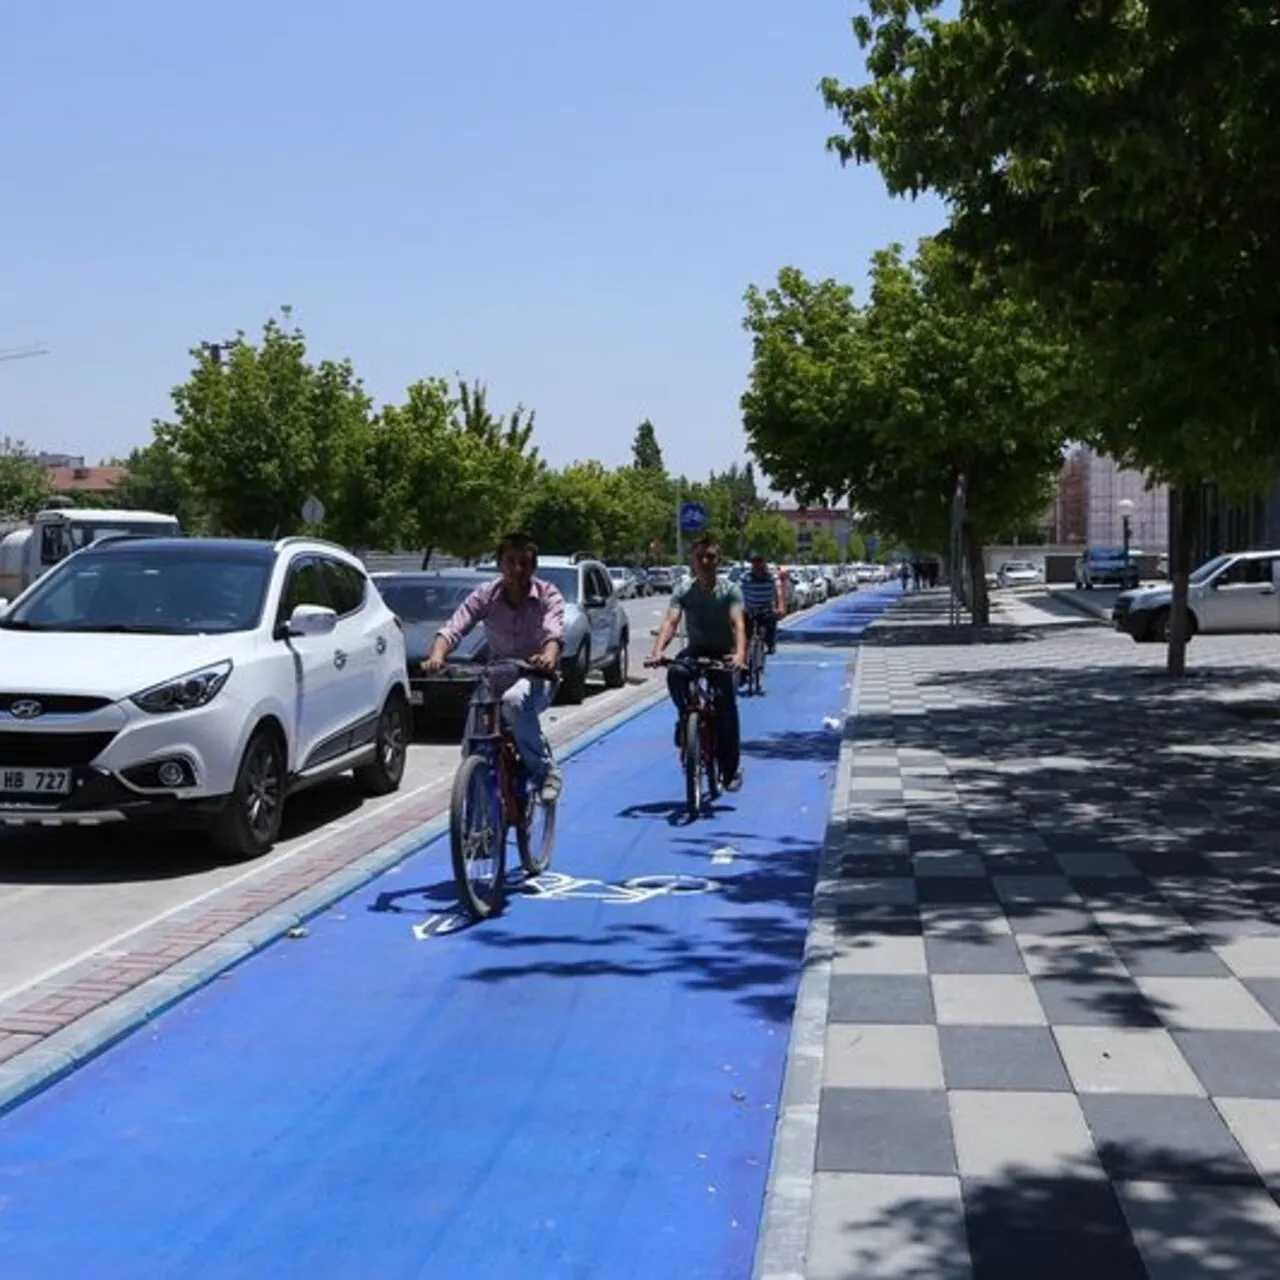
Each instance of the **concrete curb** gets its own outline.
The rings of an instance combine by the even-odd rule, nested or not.
[[[448,829],[448,817],[445,813],[381,846],[151,978],[58,1031],[0,1065],[0,1116],[47,1088],[265,948],[439,839]],[[558,760],[570,760],[667,698],[665,687],[631,704],[558,748]]]
[[[1049,592],[1050,598],[1060,601],[1069,607],[1088,617],[1109,624],[1112,620],[1110,607],[1098,605],[1082,599],[1073,592],[1061,592]]]
[[[835,949],[835,921],[855,745],[847,727],[856,716],[862,666],[855,654],[850,660],[854,675],[847,704],[829,817],[814,892],[813,907],[804,952],[802,973],[792,1024],[778,1121],[776,1126],[764,1208],[752,1280],[804,1280],[815,1175],[819,1107],[824,1064],[831,978]]]

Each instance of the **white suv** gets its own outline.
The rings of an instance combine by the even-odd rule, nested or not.
[[[237,858],[261,855],[277,840],[285,799],[291,793],[350,769],[367,794],[386,794],[400,787],[411,733],[403,633],[356,557],[329,543],[296,537],[276,541],[117,537],[98,542],[65,560],[1,611],[0,622],[0,823],[83,824],[165,816],[206,826],[220,850]]]

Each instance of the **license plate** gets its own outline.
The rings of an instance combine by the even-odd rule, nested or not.
[[[424,704],[424,691],[419,689],[415,689],[410,692],[411,705],[420,706]]]
[[[72,774],[68,769],[0,768],[0,793],[11,794],[64,796],[70,794],[72,787]]]

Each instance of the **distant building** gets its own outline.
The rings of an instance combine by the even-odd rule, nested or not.
[[[79,497],[108,498],[125,477],[127,469],[117,466],[85,466],[82,458],[72,460],[70,464],[45,464],[53,492],[73,499]]]
[[[779,507],[776,512],[796,529],[799,554],[806,554],[814,534],[819,531],[825,531],[835,539],[842,557],[847,554],[851,535],[851,518],[848,508],[802,507],[790,508]]]
[[[1134,504],[1129,514],[1131,548],[1156,553],[1166,552],[1169,544],[1169,491],[1166,485],[1149,486],[1143,473],[1122,468],[1112,459],[1084,446],[1076,448],[1065,458],[1057,482],[1054,500],[1044,517],[1048,541],[1060,545],[1119,546],[1123,543],[1123,513],[1118,505],[1126,498]]]

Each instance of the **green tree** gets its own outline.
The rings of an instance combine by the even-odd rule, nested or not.
[[[748,549],[760,552],[771,562],[793,562],[797,553],[797,537],[795,527],[781,515],[771,511],[757,510],[749,515],[745,530]]]
[[[39,463],[24,443],[3,436],[0,440],[0,519],[27,519],[43,506],[52,493],[48,471]]]
[[[807,558],[810,563],[819,564],[835,564],[840,562],[841,556],[839,544],[833,535],[824,529],[818,529],[812,534],[811,545]]]
[[[627,490],[611,472],[598,462],[588,461],[544,474],[518,510],[518,523],[534,537],[541,550],[549,554],[568,554],[584,551],[611,558],[625,553],[634,543],[632,514],[626,501]]]
[[[665,467],[662,452],[656,437],[655,429],[649,419],[644,419],[637,428],[632,446],[633,464],[636,469],[665,475]]]
[[[1210,477],[1232,494],[1269,484],[1280,461],[1280,420],[1275,409],[1280,380],[1280,299],[1272,284],[1280,254],[1280,224],[1273,215],[1280,184],[1280,154],[1269,106],[1280,97],[1280,60],[1274,56],[1274,4],[1251,0],[1225,5],[1152,4],[1012,5],[1000,0],[968,0],[955,19],[937,17],[938,0],[872,0],[854,25],[872,76],[857,88],[826,80],[822,92],[845,126],[831,144],[845,161],[875,162],[891,192],[912,195],[929,188],[948,201],[952,238],[985,267],[1043,305],[1066,331],[1094,395],[1095,442],[1118,460],[1194,494]],[[1186,503],[1173,548],[1174,616],[1168,662],[1171,675],[1185,671],[1185,608],[1194,503]]]
[[[847,498],[879,528],[922,550],[948,547],[954,495],[960,487],[966,495],[963,531],[974,621],[985,624],[990,612],[985,588],[984,543],[992,534],[1035,513],[1045,501],[1058,467],[1068,419],[1066,356],[1034,307],[1014,299],[943,242],[924,239],[914,260],[906,262],[898,245],[874,255],[870,303],[858,309],[850,289],[829,280],[812,283],[794,268],[783,269],[773,289],[748,291],[746,326],[753,336],[753,366],[742,409],[752,451],[780,487],[806,501]]]
[[[204,517],[196,494],[186,474],[182,458],[165,438],[158,436],[149,444],[133,450],[120,464],[126,473],[113,492],[113,505],[120,508],[155,511],[175,515],[186,533],[198,533],[204,528]]]
[[[174,421],[157,424],[157,434],[176,452],[214,532],[263,537],[291,534],[301,528],[300,508],[308,495],[325,496],[342,435],[367,419],[371,405],[349,361],[325,361],[316,367],[308,361],[304,336],[297,327],[289,328],[290,312],[285,308],[280,319],[267,320],[259,346],[249,343],[242,332],[224,347],[192,349],[195,366],[187,381],[173,390]]]

